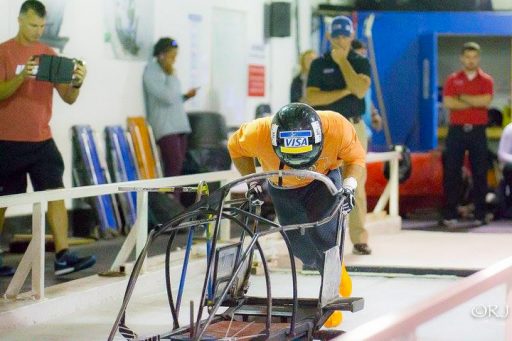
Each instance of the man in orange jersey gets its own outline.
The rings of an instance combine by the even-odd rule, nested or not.
[[[351,123],[341,115],[333,111],[316,111],[306,104],[292,103],[283,107],[272,117],[263,117],[242,125],[230,138],[228,144],[229,152],[235,166],[242,175],[247,175],[255,172],[254,158],[258,159],[264,171],[270,171],[284,169],[309,169],[325,175],[330,178],[346,200],[342,207],[343,213],[348,214],[355,205],[354,191],[357,187],[357,182],[363,173],[365,165],[365,152]],[[297,224],[315,221],[323,219],[336,200],[322,183],[308,179],[288,177],[278,177],[269,181],[269,191],[279,222],[283,225]],[[336,217],[324,224],[307,229],[303,232],[296,230],[286,232],[291,244],[292,251],[305,265],[323,272],[324,252],[336,245],[336,232],[339,221]],[[350,296],[352,288],[351,281],[343,265],[340,293],[344,298]],[[326,326],[334,326],[341,322],[341,312],[337,312],[327,321]],[[261,186],[257,183],[250,183],[248,194],[261,194]],[[339,168],[343,165],[345,178],[342,182]]]
[[[310,169],[328,176],[336,186],[345,192],[347,197],[347,206],[353,206],[353,193],[357,186],[357,180],[365,165],[365,153],[350,122],[339,114],[331,111],[316,111],[306,104],[292,103],[283,107],[272,117],[266,117],[243,124],[230,138],[228,144],[229,151],[235,165],[242,175],[255,173],[254,158],[258,159],[264,171],[283,169]],[[269,181],[269,191],[280,223],[284,225],[308,222],[322,219],[330,206],[335,200],[323,185],[310,179],[286,177]],[[334,246],[337,221],[333,220],[325,225],[309,229],[303,236],[297,230],[288,233],[295,255],[305,264],[322,271],[323,261],[323,252]],[[343,185],[338,167],[343,164],[346,174]],[[250,184],[250,191],[260,191],[256,184]],[[351,207],[345,209],[351,211]]]
[[[300,103],[292,103],[283,107],[272,117],[264,117],[244,124],[229,139],[228,146],[230,154],[235,166],[243,176],[255,172],[254,158],[258,159],[264,171],[284,169],[309,169],[328,176],[346,199],[342,209],[347,215],[354,206],[354,191],[357,186],[357,179],[362,175],[365,165],[365,152],[351,123],[340,114],[330,111],[316,111],[308,105]],[[305,223],[323,219],[336,200],[322,183],[308,179],[288,177],[270,179],[268,188],[279,222],[283,225]],[[304,264],[317,269],[322,273],[324,261],[324,252],[335,246],[338,222],[335,218],[320,226],[307,229],[302,233],[296,230],[286,232],[290,240],[293,252]],[[261,185],[252,182],[249,186],[249,192],[257,194],[261,192]],[[339,292],[345,297],[351,295],[347,284],[343,290],[343,282]],[[346,178],[342,181],[339,169],[343,165]],[[348,276],[343,266],[343,276]]]

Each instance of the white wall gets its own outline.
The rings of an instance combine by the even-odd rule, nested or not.
[[[211,90],[211,69],[219,66],[211,65],[212,45],[212,14],[215,8],[239,11],[245,13],[246,23],[245,37],[246,43],[245,49],[247,63],[264,64],[266,71],[266,86],[265,97],[245,97],[245,106],[237,122],[227,122],[232,125],[253,118],[256,106],[261,103],[270,103],[274,112],[289,101],[289,87],[297,60],[296,32],[294,19],[295,3],[299,3],[299,15],[301,19],[300,49],[310,48],[311,6],[308,0],[292,2],[292,37],[263,39],[263,7],[266,0],[189,0],[185,1],[173,0],[154,0],[154,41],[163,36],[172,36],[178,41],[180,48],[176,67],[184,90],[193,86],[202,85],[197,98],[186,103],[187,110],[213,110],[210,96]],[[125,124],[126,116],[143,115],[143,105],[141,79],[145,61],[116,60],[109,56],[108,44],[104,43],[105,24],[104,15],[104,0],[67,0],[60,35],[71,38],[61,54],[70,57],[79,57],[86,61],[88,69],[88,75],[77,102],[71,106],[65,105],[55,93],[54,100],[54,110],[51,125],[55,140],[64,157],[65,165],[64,181],[66,187],[71,187],[71,150],[70,127],[76,124],[90,124],[97,132],[102,133],[105,126],[112,124]],[[0,0],[0,12],[2,16],[0,23],[0,41],[4,41],[14,36],[18,29],[17,16],[22,0]],[[191,42],[190,24],[188,18],[190,14],[200,15],[202,20],[200,25],[203,35],[195,36],[199,41],[200,54],[195,56],[195,60],[208,73],[200,79],[191,79],[187,72],[191,70],[190,55],[192,49],[198,50],[196,42]],[[9,216],[28,211],[28,208],[10,209]],[[248,74],[240,75],[246,78]]]
[[[493,9],[496,10],[512,10],[512,2],[509,0],[492,0]]]
[[[10,21],[6,20],[6,17],[9,13],[9,2],[5,1],[0,1],[0,12],[4,18],[0,21],[0,41],[2,41],[6,40],[9,36],[9,22]]]
[[[461,47],[466,41],[475,41],[482,47],[481,58],[481,66],[484,71],[492,76],[494,80],[494,97],[491,106],[503,110],[504,106],[509,105],[511,90],[511,76],[512,72],[511,68],[510,57],[512,51],[511,42],[511,37],[507,36],[503,37],[487,36],[440,36],[438,40],[438,78],[439,86],[443,85],[449,75],[453,72],[460,69],[461,65],[459,59]]]

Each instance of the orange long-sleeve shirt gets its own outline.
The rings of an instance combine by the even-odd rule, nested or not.
[[[340,114],[332,111],[317,111],[322,123],[323,138],[324,143],[320,157],[310,169],[325,175],[329,171],[340,167],[343,162],[346,165],[354,164],[365,167],[365,152],[357,137],[356,133],[351,123]],[[231,136],[228,142],[229,152],[232,159],[243,157],[253,157],[258,159],[264,171],[279,170],[279,159],[273,149],[271,142],[271,127],[272,117],[264,117],[244,124]],[[311,182],[311,179],[283,177],[283,187],[301,187]],[[275,183],[277,183],[276,179],[270,179]],[[284,169],[290,169],[286,165]]]

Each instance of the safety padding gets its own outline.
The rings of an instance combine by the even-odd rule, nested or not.
[[[412,169],[410,177],[405,181],[399,185],[400,208],[401,213],[417,209],[438,208],[442,205],[443,199],[443,187],[442,182],[443,176],[442,155],[440,151],[432,151],[424,153],[411,153],[411,159]],[[384,162],[368,163],[367,168],[368,175],[366,185],[366,190],[368,201],[368,207],[369,211],[374,207],[388,182],[383,174]]]

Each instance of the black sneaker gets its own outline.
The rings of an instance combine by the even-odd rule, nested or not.
[[[74,252],[66,251],[60,258],[55,260],[54,264],[55,270],[55,275],[59,276],[82,270],[88,268],[92,266],[96,263],[96,256],[78,257]]]
[[[372,252],[371,248],[365,243],[357,243],[359,244],[354,244],[353,248],[352,253],[356,255],[370,255]]]
[[[487,213],[484,218],[477,218],[471,222],[477,227],[482,226],[489,224],[494,219],[494,215],[491,213]]]

